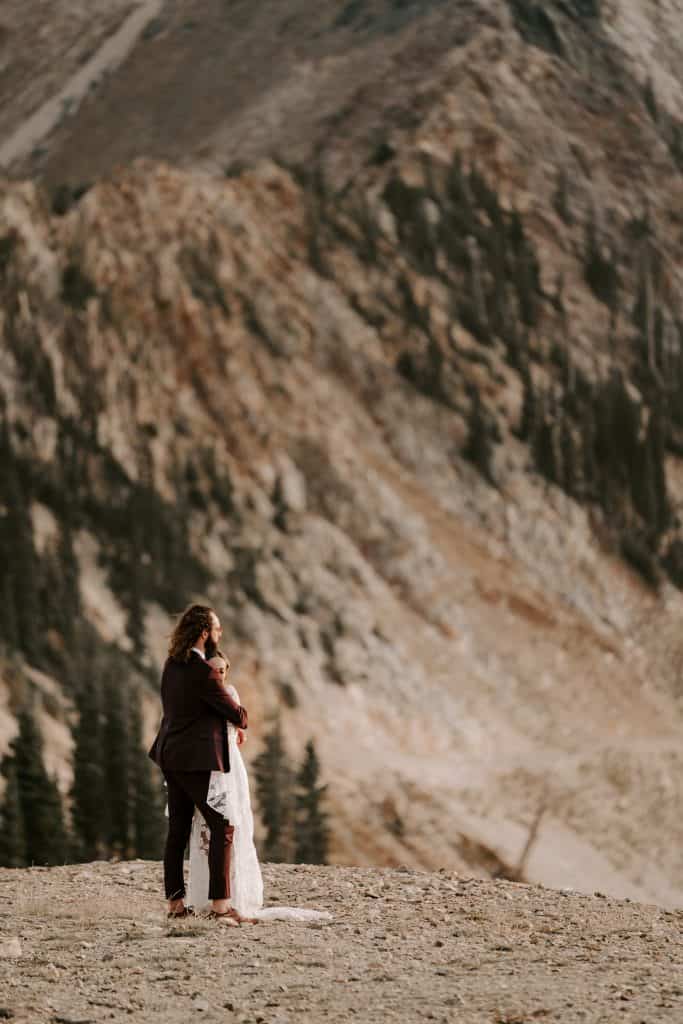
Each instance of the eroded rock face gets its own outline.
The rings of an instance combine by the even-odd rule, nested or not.
[[[240,692],[259,736],[269,713],[282,703],[288,741],[296,752],[314,734],[330,784],[338,860],[457,866],[487,847],[514,865],[539,804],[548,808],[527,868],[533,879],[676,901],[683,878],[679,838],[680,717],[674,677],[681,599],[662,574],[678,535],[673,513],[681,488],[673,413],[659,432],[662,381],[680,372],[678,180],[673,122],[655,122],[627,64],[590,64],[596,76],[521,35],[500,7],[500,25],[485,23],[425,77],[420,123],[392,128],[391,144],[342,191],[336,183],[344,146],[331,146],[319,175],[295,175],[269,160],[228,180],[143,160],[103,180],[56,214],[35,184],[5,185],[0,202],[3,440],[16,500],[25,504],[37,566],[72,551],[75,575],[62,575],[60,600],[100,638],[157,672],[164,621],[192,596],[204,596],[220,610]],[[68,677],[63,624],[46,602],[49,629],[41,651],[23,649],[44,670]],[[596,63],[611,45],[589,10],[578,20],[558,3],[558,32],[591,34]],[[630,458],[604,451],[612,436],[597,412],[615,408],[632,446]],[[617,554],[628,539],[631,562],[663,579],[659,598]]]

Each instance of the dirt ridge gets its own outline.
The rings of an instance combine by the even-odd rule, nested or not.
[[[322,908],[333,913],[331,924],[279,922],[229,929],[200,918],[168,923],[161,899],[161,864],[137,861],[0,872],[0,893],[7,910],[0,921],[0,1013],[17,1024],[117,1020],[136,1022],[203,1020],[269,1024],[292,1022],[425,1020],[469,1024],[520,1024],[537,1020],[572,1022],[668,1022],[681,1018],[683,987],[675,974],[683,956],[682,913],[631,902],[506,882],[483,881],[451,872],[278,865],[265,865],[266,903]]]

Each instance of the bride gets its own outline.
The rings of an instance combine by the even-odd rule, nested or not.
[[[253,839],[253,816],[251,808],[248,777],[240,749],[243,738],[241,731],[227,722],[230,771],[224,773],[215,771],[211,773],[206,803],[223,815],[234,829],[229,876],[229,898],[231,913],[225,919],[225,923],[238,923],[243,920],[253,921],[266,919],[329,920],[329,913],[299,908],[279,907],[263,908],[263,884],[261,871]],[[209,830],[199,810],[195,809],[190,840],[190,868],[188,892],[189,902],[196,912],[210,907],[208,858]],[[222,656],[210,658],[209,665],[215,669],[230,696],[239,704],[239,696],[233,685],[225,685],[230,663]]]

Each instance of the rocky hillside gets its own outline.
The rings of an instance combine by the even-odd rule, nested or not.
[[[225,112],[191,102],[207,115],[148,130],[149,102],[132,103],[131,88],[151,88],[169,111],[183,90],[153,77],[172,66],[180,84],[197,40],[214,27],[212,4],[168,4],[164,21],[50,142],[38,168],[48,182],[7,181],[0,197],[0,287],[2,291],[3,521],[6,738],[21,685],[37,688],[65,758],[71,702],[96,658],[121,658],[128,672],[151,683],[158,673],[171,616],[191,595],[209,598],[223,616],[238,687],[253,721],[252,754],[268,718],[279,707],[293,752],[314,734],[330,788],[336,861],[514,870],[533,824],[543,812],[524,870],[534,880],[678,904],[682,893],[680,635],[683,536],[680,530],[683,365],[680,291],[682,127],[675,114],[681,82],[673,31],[680,4],[471,3],[349,5],[326,34],[295,18],[285,31],[340,47],[313,67],[348,70],[353,58],[369,78],[347,99],[335,92],[334,119],[317,100],[313,125],[291,66],[254,88],[275,121],[268,145],[248,142]],[[219,174],[199,166],[209,130],[240,142],[215,149],[223,165],[289,144],[285,155]],[[230,5],[235,39],[259,38],[271,4]],[[141,154],[180,158],[184,168],[146,158],[113,172],[111,164]],[[115,130],[114,101],[132,113],[124,131]],[[131,75],[146,47],[157,47],[144,75]],[[104,145],[87,118],[97,115],[111,142]],[[244,102],[245,125],[264,124]],[[178,123],[197,129],[194,149]]]
[[[683,993],[676,970],[681,958],[681,912],[534,886],[479,881],[453,872],[265,866],[266,904],[325,909],[333,915],[330,923],[273,922],[229,928],[198,917],[168,924],[159,901],[160,865],[136,861],[129,864],[98,864],[0,873],[2,897],[9,911],[0,924],[1,1013],[15,1024],[114,1020],[183,1022],[193,1017],[212,1022],[366,1021],[457,1021],[461,1024],[519,1024],[529,1021],[667,1023],[680,1018]]]

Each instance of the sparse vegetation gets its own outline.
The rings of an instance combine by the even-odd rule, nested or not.
[[[55,780],[48,775],[44,765],[42,737],[31,708],[26,706],[18,713],[18,733],[11,743],[9,753],[2,762],[2,772],[7,782],[0,823],[0,866],[19,867],[30,865],[50,865],[64,863],[67,858],[67,837],[61,798]]]
[[[312,738],[308,741],[302,763],[298,770],[293,767],[286,750],[282,729],[281,719],[277,718],[264,739],[263,749],[254,762],[254,774],[259,811],[266,832],[261,849],[262,860],[277,863],[293,861],[303,863],[326,863],[329,840],[328,815],[325,808],[326,786],[319,783],[320,764]]]
[[[72,261],[65,266],[62,275],[62,283],[61,296],[64,303],[76,310],[83,310],[87,304],[88,300],[97,294],[93,283],[78,263]]]
[[[485,412],[478,390],[473,389],[468,427],[468,436],[466,446],[463,453],[465,458],[472,462],[487,482],[494,485],[495,481],[493,470],[493,445],[491,425]]]

